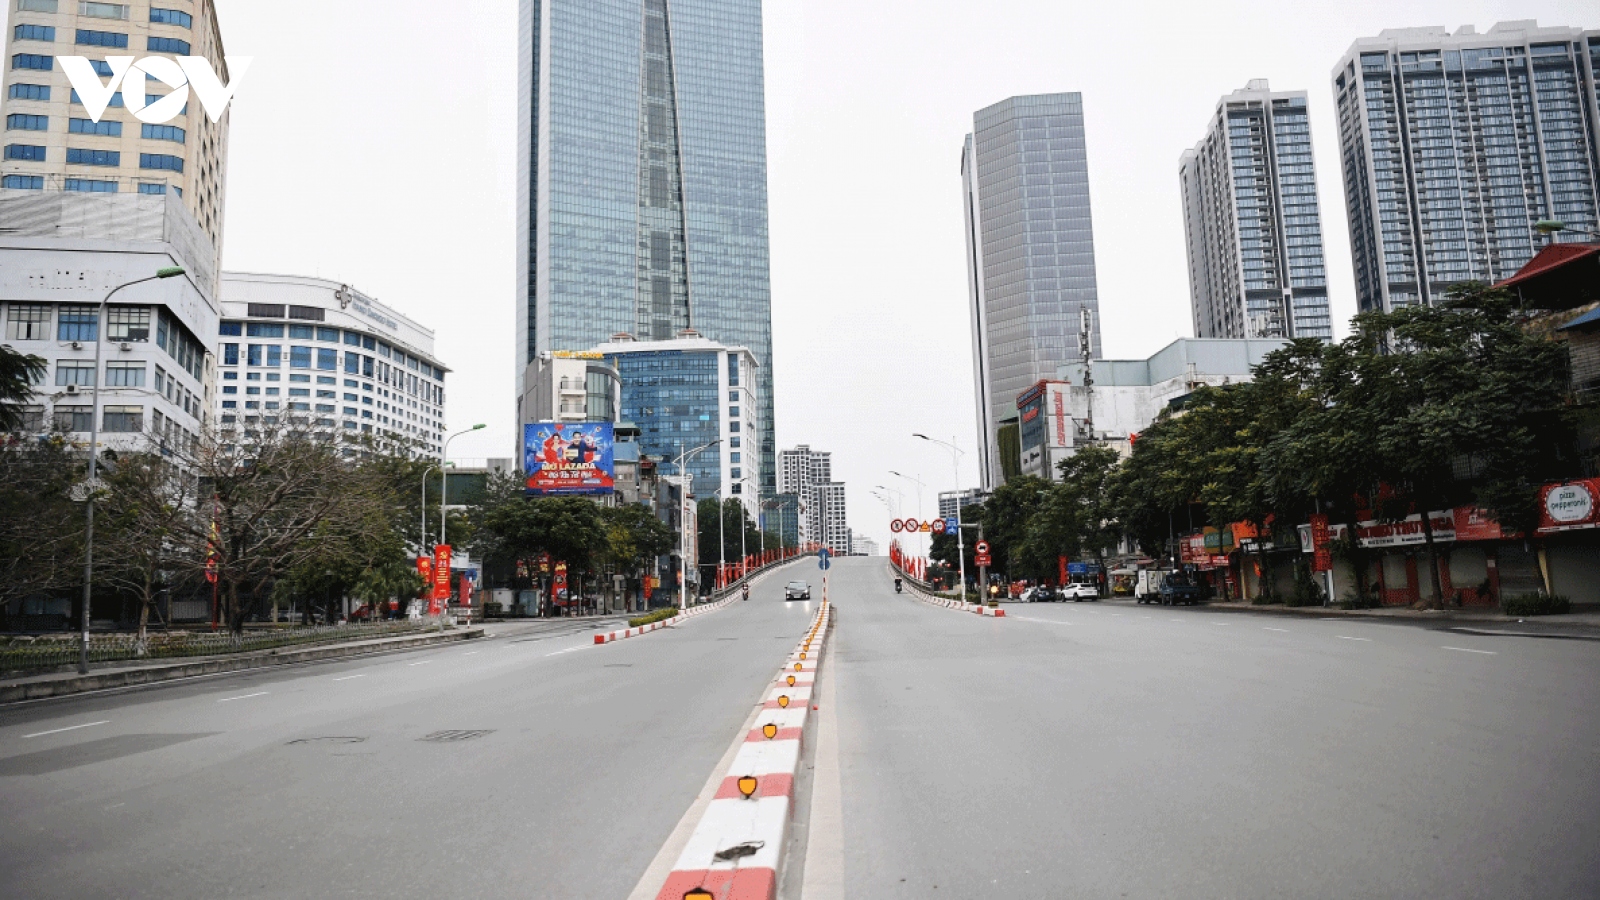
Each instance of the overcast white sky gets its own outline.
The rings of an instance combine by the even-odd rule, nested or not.
[[[1015,94],[1079,91],[1084,99],[1104,348],[1113,359],[1145,356],[1191,331],[1176,169],[1179,153],[1199,139],[1219,97],[1253,78],[1269,78],[1274,88],[1308,90],[1335,320],[1346,321],[1355,308],[1328,75],[1351,41],[1388,27],[1474,24],[1481,32],[1498,20],[1535,18],[1547,25],[1600,26],[1593,0],[1500,2],[1228,0],[1100,3],[1028,0],[766,0],[767,94],[777,426],[780,447],[802,442],[833,451],[835,477],[848,481],[851,525],[886,544],[888,513],[868,493],[880,482],[905,488],[914,514],[915,488],[890,478],[889,468],[925,478],[924,512],[954,479],[947,453],[909,437],[914,430],[957,440],[968,452],[962,483],[974,484],[971,367],[958,169],[961,142],[975,110]],[[228,53],[256,57],[233,105],[225,258],[227,268],[338,277],[435,329],[439,355],[451,368],[448,418],[454,430],[485,422],[489,429],[454,442],[452,457],[513,455],[514,196],[516,96],[516,2],[409,0],[218,0]]]

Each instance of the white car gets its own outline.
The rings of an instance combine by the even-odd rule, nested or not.
[[[1099,599],[1098,587],[1090,584],[1070,583],[1061,586],[1058,592],[1061,599],[1079,602],[1084,600],[1095,601]]]

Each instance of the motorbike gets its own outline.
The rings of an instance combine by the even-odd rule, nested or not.
[[[902,592],[902,581],[899,579],[895,579],[894,585],[896,593],[898,594]]]
[[[749,586],[745,585],[742,590],[742,600],[748,601],[750,592],[749,591]]]

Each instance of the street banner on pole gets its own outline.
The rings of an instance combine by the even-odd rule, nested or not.
[[[1331,571],[1332,567],[1329,520],[1327,515],[1318,513],[1310,516],[1311,535],[1314,555],[1312,567],[1313,572],[1324,572]]]

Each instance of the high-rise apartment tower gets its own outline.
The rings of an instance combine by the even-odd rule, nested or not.
[[[166,124],[143,123],[127,112],[119,91],[97,123],[92,120],[72,88],[59,57],[88,57],[102,80],[111,74],[107,56],[204,57],[224,84],[231,82],[213,0],[175,0],[169,3],[115,3],[72,0],[15,0],[10,10],[5,57],[5,91],[0,106],[5,118],[4,150],[0,165],[0,188],[98,193],[177,194],[212,244],[211,257],[220,261],[230,113],[224,112],[215,124],[192,92],[184,112]],[[162,82],[147,81],[147,101],[153,103],[170,90]]]
[[[1016,415],[1015,399],[1039,380],[1054,376],[1058,365],[1081,357],[1078,339],[1082,309],[1099,318],[1081,94],[1064,93],[1010,98],[975,113],[973,132],[965,138],[961,167],[964,198],[980,473],[985,490],[1003,481],[997,434],[1003,420]],[[1090,356],[1100,356],[1099,327],[1095,322]]]
[[[761,0],[521,0],[516,328],[518,397],[524,368],[542,352],[589,349],[623,333],[639,340],[669,340],[690,327],[711,341],[750,349],[759,363],[758,446],[744,448],[758,465],[760,495],[776,490],[773,408],[762,26]]]
[[[1392,29],[1356,41],[1333,72],[1358,305],[1364,312],[1437,302],[1451,285],[1468,281],[1496,282],[1516,272],[1546,242],[1533,223],[1553,217],[1579,229],[1595,229],[1600,215],[1600,111],[1596,75],[1600,67],[1600,30],[1540,26],[1532,20],[1498,23],[1483,35],[1467,25],[1452,33],[1441,27]],[[1556,240],[1586,240],[1575,231],[1556,235]]]
[[[781,451],[778,455],[779,493],[795,496],[798,504],[799,541],[803,543],[823,541],[825,520],[820,486],[831,481],[831,453],[826,451],[814,451],[807,445],[799,445],[793,448]]]
[[[1204,138],[1181,156],[1180,172],[1194,329],[1198,338],[1263,338],[1314,337],[1331,340],[1332,332],[1305,91],[1273,92],[1262,78],[1221,99]]]

